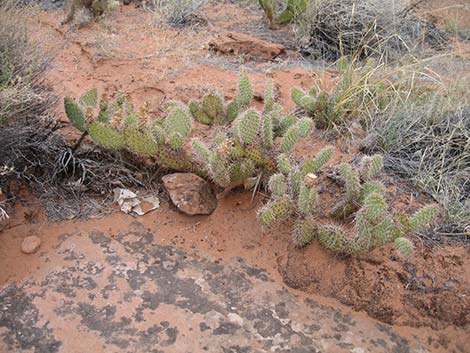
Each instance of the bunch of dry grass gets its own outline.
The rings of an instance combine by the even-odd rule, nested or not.
[[[441,233],[466,236],[470,230],[470,101],[464,96],[469,87],[468,83],[457,90],[451,89],[438,93],[434,92],[421,95],[400,103],[376,116],[371,120],[367,149],[369,151],[380,152],[384,154],[384,165],[387,170],[410,181],[421,190],[429,194],[440,204],[447,215],[446,221],[437,231]]]
[[[29,38],[27,25],[34,16],[34,10],[29,7],[22,7],[14,0],[5,0],[0,2],[0,124],[16,120],[25,120],[36,119],[44,115],[55,103],[55,97],[49,92],[45,83],[43,74],[49,65],[51,57],[40,49],[40,43]]]
[[[202,18],[198,16],[198,12],[203,5],[207,4],[208,0],[149,0],[147,7],[158,13],[164,18],[166,22],[173,26],[177,26],[177,27],[195,24],[203,22]]]
[[[307,10],[297,21],[297,33],[304,47],[304,52],[318,58],[329,60],[335,60],[343,56],[348,56],[360,58],[372,56],[378,56],[392,59],[423,45],[428,44],[436,48],[444,46],[447,40],[445,33],[439,30],[433,25],[414,16],[410,8],[405,6],[402,0],[385,1],[377,0],[311,0]]]

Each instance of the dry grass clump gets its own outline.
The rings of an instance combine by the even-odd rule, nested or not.
[[[169,24],[177,27],[193,24],[204,21],[198,16],[198,12],[203,5],[207,4],[208,0],[149,0],[146,6],[151,10],[155,11],[161,15]]]
[[[432,196],[442,207],[448,216],[445,224],[440,227],[439,232],[455,235],[467,235],[470,230],[470,102],[465,94],[470,86],[466,83],[458,89],[449,89],[441,93],[431,92],[407,100],[405,104],[398,104],[378,115],[372,120],[370,131],[368,150],[379,151],[384,154],[384,164],[386,169],[410,181],[420,189]]]
[[[40,43],[31,40],[28,34],[27,24],[33,16],[34,10],[28,7],[20,7],[15,0],[0,1],[0,124],[16,120],[35,119],[46,114],[47,110],[55,103],[53,95],[47,89],[43,75],[50,62],[50,57],[40,49]]]
[[[426,44],[436,48],[444,46],[447,40],[445,33],[439,30],[432,24],[416,17],[410,7],[406,7],[402,0],[387,1],[373,0],[311,0],[307,10],[298,20],[297,33],[303,43],[304,51],[314,57],[329,60],[335,60],[344,55],[361,58],[375,55],[392,59]]]

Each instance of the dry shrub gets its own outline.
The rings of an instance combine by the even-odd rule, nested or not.
[[[206,4],[209,0],[149,0],[147,7],[161,15],[171,26],[183,26],[198,23],[203,21],[198,15],[199,9]]]
[[[112,190],[117,187],[153,187],[153,181],[157,179],[159,175],[154,168],[150,168],[137,160],[132,160],[124,155],[113,154],[103,150],[83,145],[78,149],[70,148],[65,140],[57,131],[61,126],[54,120],[48,120],[44,119],[27,126],[14,124],[0,128],[0,164],[5,172],[0,172],[0,188],[14,200],[15,194],[10,192],[10,182],[14,180],[24,182],[30,187],[35,195],[44,203],[50,219],[55,220],[62,220],[68,217],[86,216],[91,213],[103,212],[101,202],[111,201]]]
[[[311,0],[307,11],[298,19],[296,29],[305,53],[317,58],[329,60],[336,60],[342,56],[348,56],[361,58],[371,56],[379,56],[392,59],[426,44],[436,48],[444,46],[447,40],[445,33],[439,30],[432,24],[416,17],[410,7],[406,7],[401,0],[386,1],[378,0]]]
[[[44,116],[55,102],[54,96],[49,92],[43,76],[50,63],[51,57],[40,49],[40,43],[30,39],[27,26],[29,21],[34,17],[34,10],[29,7],[22,7],[14,0],[0,1],[0,124],[17,120],[29,120]]]

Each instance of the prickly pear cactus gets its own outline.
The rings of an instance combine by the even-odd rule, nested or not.
[[[102,123],[98,122],[91,122],[88,127],[88,132],[90,136],[96,143],[102,147],[113,150],[118,150],[123,149],[126,145],[125,139],[122,133]]]

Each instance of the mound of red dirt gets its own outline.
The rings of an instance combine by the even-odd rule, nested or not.
[[[430,249],[425,247],[415,250],[415,254],[406,259],[400,258],[392,248],[379,249],[362,258],[348,258],[331,256],[317,244],[312,244],[304,249],[288,248],[288,254],[279,261],[279,268],[285,283],[291,287],[312,293],[335,298],[357,310],[364,310],[371,316],[389,324],[412,326],[428,326],[439,330],[449,325],[464,326],[470,324],[470,261],[467,249],[447,247],[443,249],[434,247]]]

